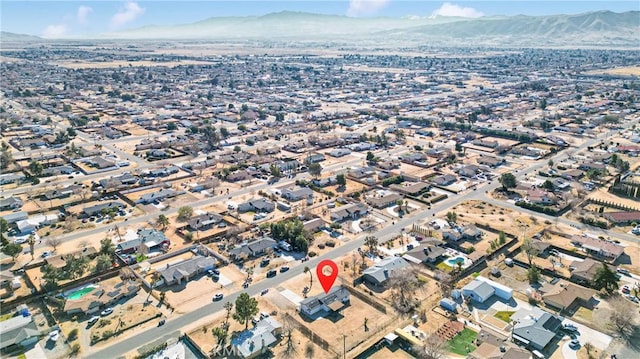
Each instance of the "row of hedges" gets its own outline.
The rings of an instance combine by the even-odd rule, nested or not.
[[[608,221],[591,218],[584,217],[580,217],[578,218],[581,223],[600,228],[607,229],[610,227],[609,223],[607,222]]]
[[[553,216],[554,216],[558,215],[558,211],[557,211],[552,208],[536,204],[530,203],[523,201],[519,201],[514,204],[516,205],[523,208]]]

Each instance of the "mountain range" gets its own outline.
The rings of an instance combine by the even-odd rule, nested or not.
[[[303,41],[333,41],[345,43],[366,43],[384,45],[406,45],[489,46],[582,47],[586,46],[601,47],[614,46],[640,48],[640,11],[617,13],[609,11],[603,11],[572,15],[530,16],[501,16],[474,18],[448,17],[420,17],[403,18],[381,17],[359,18],[343,16],[284,11],[260,16],[234,17],[214,17],[194,23],[168,26],[155,25],[91,36],[92,39],[113,39],[150,40],[154,39],[179,40],[265,40],[298,42]],[[2,32],[2,41],[35,40],[32,38],[21,38],[19,34],[6,35]]]

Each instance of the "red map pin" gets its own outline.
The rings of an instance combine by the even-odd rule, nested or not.
[[[333,285],[337,277],[338,273],[338,268],[335,262],[328,260],[322,260],[317,266],[316,270],[317,276],[322,286],[325,293],[328,293]],[[328,267],[332,270],[330,274],[326,274],[325,268]]]

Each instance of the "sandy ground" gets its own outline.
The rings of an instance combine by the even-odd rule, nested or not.
[[[623,67],[615,68],[604,70],[598,70],[587,72],[590,74],[598,74],[615,75],[636,76],[640,76],[640,66],[630,66],[626,67]]]

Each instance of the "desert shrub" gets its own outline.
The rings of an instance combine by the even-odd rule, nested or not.
[[[325,245],[329,247],[333,247],[331,248],[335,247],[336,244],[335,241],[331,240],[329,240],[325,242]]]
[[[317,253],[313,251],[310,251],[308,254],[309,257],[313,257],[317,256]]]
[[[78,337],[78,330],[79,329],[75,328],[71,330],[68,335],[68,339],[69,341],[73,341],[77,339]]]
[[[325,247],[325,245],[321,243],[317,245],[319,249],[324,249]]]

